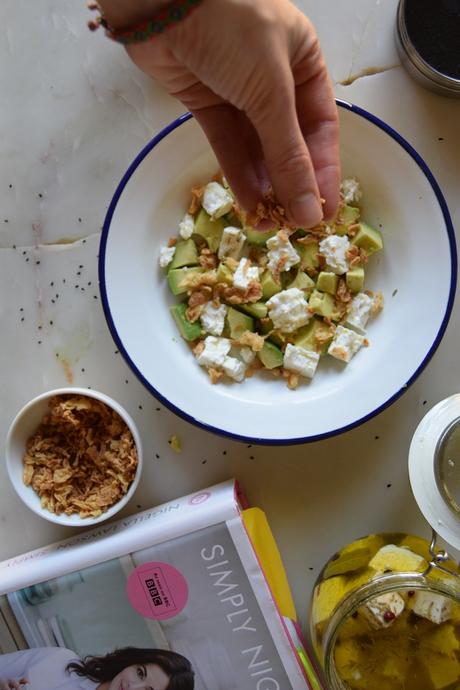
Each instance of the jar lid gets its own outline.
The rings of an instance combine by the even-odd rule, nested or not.
[[[420,422],[412,439],[409,452],[409,477],[414,496],[423,515],[433,529],[453,548],[460,550],[460,395],[456,394],[442,401],[433,407]]]

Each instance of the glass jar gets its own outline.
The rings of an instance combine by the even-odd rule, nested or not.
[[[431,543],[419,537],[402,533],[369,535],[346,546],[325,565],[314,589],[311,611],[311,634],[315,651],[324,671],[328,690],[460,690],[460,568],[455,560],[436,547],[438,534],[452,547],[460,553],[460,395],[456,394],[438,403],[422,419],[413,436],[409,451],[409,476],[413,494],[432,531]]]
[[[369,535],[348,545],[329,560],[319,577],[313,594],[311,616],[311,633],[314,649],[324,671],[327,687],[331,690],[457,690],[460,686],[460,583],[458,566],[444,551],[436,552],[435,536],[431,544],[418,537],[401,533]]]

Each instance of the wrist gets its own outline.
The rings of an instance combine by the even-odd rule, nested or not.
[[[129,28],[149,19],[153,14],[168,4],[168,0],[98,0],[98,4],[110,26],[117,30]]]

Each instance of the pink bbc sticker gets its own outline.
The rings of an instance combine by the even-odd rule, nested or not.
[[[189,499],[189,504],[193,506],[196,505],[200,505],[206,501],[211,497],[211,493],[206,491],[196,494]]]
[[[184,608],[187,602],[189,592],[187,583],[184,577],[175,567],[163,562],[149,562],[137,567],[128,577],[127,586],[127,596],[133,608],[144,617],[156,620],[165,620],[177,616]]]

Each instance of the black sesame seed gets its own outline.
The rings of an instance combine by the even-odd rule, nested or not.
[[[24,312],[24,308],[22,307],[18,310],[22,312],[23,310]]]
[[[223,453],[223,455],[226,455],[227,453],[228,452],[224,450]]]
[[[438,137],[438,141],[444,141],[444,138],[442,137]]]
[[[158,407],[157,406],[156,411],[161,411],[161,409],[162,408]]]
[[[388,487],[386,488],[391,488],[392,486],[391,482],[390,484],[389,482],[386,486]]]
[[[39,198],[43,198],[43,194],[41,193],[39,193],[38,196]]]
[[[22,253],[24,256],[26,253],[25,249]]]
[[[13,185],[11,184],[9,184],[9,188],[12,189],[13,187]]]
[[[62,280],[63,283],[66,283],[66,279],[64,277]]]
[[[312,571],[315,569],[313,567],[309,567],[309,570]]]
[[[79,265],[79,269],[82,269],[84,266],[83,265]]]
[[[42,328],[42,327],[40,324],[38,327],[38,330],[41,330]]]
[[[81,275],[81,271],[79,271],[78,270],[77,275]]]
[[[160,455],[159,454],[155,454],[155,458],[158,459],[160,458]]]
[[[51,319],[49,322],[50,325],[53,325],[53,321]]]
[[[126,379],[125,380],[125,384],[128,384],[129,381]]]
[[[91,286],[92,282],[90,281],[86,284],[89,286]]]
[[[52,281],[51,283],[50,281],[50,286],[53,287],[54,285],[54,281]]]
[[[22,317],[21,320],[21,322],[24,322],[24,317]]]
[[[138,504],[136,507],[138,508],[136,509],[141,509],[141,505]]]
[[[379,440],[380,437],[377,435],[373,438],[376,440]]]
[[[86,243],[86,239],[84,239],[83,238],[82,243]]]
[[[78,289],[79,287],[78,283],[77,285],[76,283],[75,288]]]
[[[26,260],[26,262],[29,262],[29,257],[27,257]]]
[[[425,405],[427,404],[427,402],[425,399],[422,404]]]
[[[36,265],[40,265],[41,261],[40,263],[40,260],[38,260],[34,263],[36,263]]]
[[[98,298],[98,296],[97,295],[93,295],[93,298],[97,300]]]
[[[51,301],[54,305],[55,301],[54,298],[53,300],[52,298]]]
[[[85,368],[81,368],[81,372],[85,372]]]
[[[39,345],[43,343],[42,342],[40,339],[38,342]]]
[[[143,408],[142,405],[139,405],[138,408],[140,410],[144,409]]]
[[[254,458],[255,457],[251,455],[249,458],[249,459],[253,460]]]
[[[202,463],[203,465],[207,463],[207,460],[202,460]]]
[[[80,218],[78,218],[78,222],[81,223],[82,221],[82,219]]]

